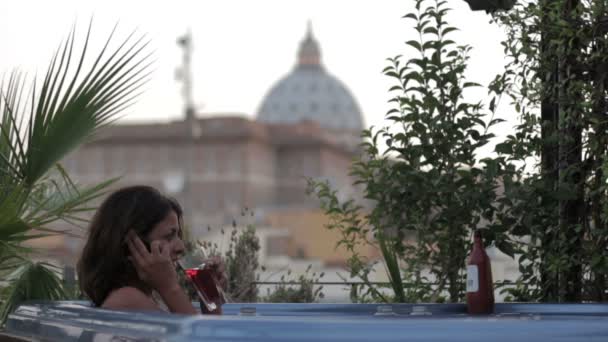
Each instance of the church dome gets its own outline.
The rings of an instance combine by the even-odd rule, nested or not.
[[[321,58],[320,47],[313,35],[309,23],[307,35],[300,45],[297,65],[290,73],[276,83],[267,94],[262,102],[257,115],[258,121],[267,123],[280,124],[292,124],[308,120],[316,122],[322,127],[331,129],[359,131],[363,129],[362,116],[358,104],[346,86],[339,80],[327,72],[321,64]]]

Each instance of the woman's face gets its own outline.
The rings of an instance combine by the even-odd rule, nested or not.
[[[180,237],[181,233],[177,215],[172,209],[167,216],[162,221],[155,225],[147,236],[147,240],[151,242],[155,240],[161,241],[163,248],[170,248],[170,255],[173,261],[176,261],[184,251],[185,247],[183,242]]]

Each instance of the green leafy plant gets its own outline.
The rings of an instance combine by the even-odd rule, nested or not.
[[[26,261],[16,268],[6,279],[11,285],[1,290],[6,302],[3,308],[1,319],[4,321],[9,313],[14,309],[17,304],[26,300],[58,300],[67,298],[68,294],[64,291],[58,271],[55,266],[47,263],[37,262],[28,262]]]
[[[222,243],[200,240],[195,243],[204,248],[210,256],[220,256],[224,258],[228,279],[228,287],[226,293],[229,300],[233,302],[291,302],[304,303],[317,301],[323,297],[322,286],[315,287],[315,284],[325,275],[312,272],[310,265],[304,273],[297,276],[293,275],[291,270],[287,270],[287,274],[281,277],[278,285],[273,289],[267,289],[266,296],[260,296],[258,287],[260,280],[260,271],[265,271],[266,267],[259,265],[260,242],[254,224],[246,224],[244,228],[239,229],[236,220],[233,220],[232,229],[229,234],[229,241],[227,247]],[[196,294],[188,282],[183,285],[190,291],[192,299],[196,299]],[[246,208],[241,214],[244,219],[248,216],[253,216],[253,212]],[[221,228],[222,242],[227,232]],[[208,231],[213,230],[209,226]],[[194,245],[189,248],[196,248]]]
[[[258,289],[256,283],[258,278],[260,242],[254,224],[248,224],[242,229],[237,228],[237,222],[233,219],[228,245],[224,247],[223,243],[226,232],[223,228],[220,230],[222,242],[222,246],[217,243],[205,240],[199,240],[195,243],[206,250],[209,256],[219,256],[224,259],[228,281],[226,295],[230,301],[237,302],[257,302],[258,298]],[[253,216],[253,213],[247,208],[242,211],[241,215],[243,219],[247,219],[247,216]],[[213,230],[209,226],[208,231]]]
[[[100,197],[114,180],[88,187],[77,186],[59,164],[60,160],[92,136],[100,128],[112,122],[121,111],[132,103],[148,75],[149,55],[141,55],[148,44],[141,38],[134,40],[132,34],[116,48],[110,48],[111,35],[106,44],[94,58],[90,67],[85,64],[85,57],[88,53],[90,27],[81,51],[75,51],[75,34],[74,29],[54,55],[40,86],[34,78],[29,89],[26,77],[14,71],[0,83],[0,256],[0,271],[11,276],[7,278],[8,286],[2,290],[2,320],[21,300],[36,299],[57,299],[66,297],[56,272],[49,264],[30,262],[34,251],[23,243],[32,239],[57,234],[72,234],[72,229],[53,228],[52,223],[59,221],[65,226],[80,228],[83,221],[81,214],[92,209],[87,203]]]
[[[267,289],[267,294],[262,300],[263,302],[280,303],[312,303],[324,298],[323,286],[314,287],[317,282],[324,277],[324,273],[317,274],[316,272],[311,272],[311,265],[309,265],[303,274],[298,275],[295,279],[291,278],[292,274],[291,271],[287,271],[287,276],[282,276],[280,280],[280,284],[276,285],[274,289]]]
[[[496,13],[494,19],[507,30],[507,39],[502,43],[508,59],[505,73],[497,77],[492,87],[493,91],[510,97],[521,119],[514,133],[495,148],[502,158],[505,172],[505,200],[499,221],[518,242],[516,246],[522,275],[518,282],[519,286],[508,292],[517,300],[564,301],[606,301],[608,253],[608,239],[606,181],[606,161],[608,141],[606,126],[608,71],[606,67],[608,42],[606,21],[607,6],[605,1],[551,0],[521,1],[509,13]]]
[[[255,281],[257,280],[258,260],[260,245],[255,229],[252,225],[248,225],[240,235],[232,234],[230,248],[225,254],[227,265],[227,270],[229,275],[228,292],[234,301],[243,302],[256,302],[258,295],[258,290]]]
[[[341,231],[342,237],[338,244],[352,253],[349,263],[352,276],[357,276],[370,285],[367,292],[379,301],[461,301],[464,297],[465,259],[469,251],[472,230],[482,225],[487,225],[486,244],[494,244],[508,254],[513,255],[508,237],[502,227],[491,224],[494,220],[499,182],[499,164],[492,158],[479,158],[478,153],[495,136],[488,130],[503,120],[492,118],[499,98],[491,98],[488,111],[479,103],[471,103],[463,100],[467,89],[480,86],[465,79],[469,47],[457,45],[449,36],[458,29],[448,25],[445,17],[449,12],[446,1],[416,0],[415,11],[403,17],[414,22],[413,27],[419,38],[405,42],[411,51],[410,58],[404,61],[400,55],[390,59],[383,73],[395,82],[390,91],[393,96],[389,102],[394,106],[385,114],[390,126],[363,131],[363,156],[351,166],[351,175],[363,189],[365,199],[371,203],[371,208],[364,208],[353,201],[339,202],[336,193],[327,183],[309,180],[309,191],[317,196],[331,221],[327,228]],[[366,244],[378,247],[394,294],[388,298],[370,284],[368,262],[358,255],[357,247]],[[408,286],[434,283],[435,286]]]

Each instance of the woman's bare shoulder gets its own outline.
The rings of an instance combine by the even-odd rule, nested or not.
[[[101,306],[101,307],[105,309],[128,310],[158,311],[160,311],[159,306],[155,303],[153,299],[137,288],[133,287],[121,287],[111,292]]]

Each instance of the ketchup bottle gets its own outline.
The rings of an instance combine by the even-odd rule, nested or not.
[[[474,232],[474,241],[467,265],[467,272],[466,293],[467,309],[469,314],[491,314],[494,310],[494,292],[490,260],[484,248],[480,229]]]

